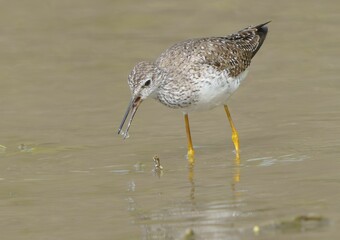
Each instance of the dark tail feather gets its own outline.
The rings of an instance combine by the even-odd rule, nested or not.
[[[253,53],[253,58],[255,55],[261,47],[265,39],[268,32],[268,27],[264,25],[266,25],[272,21],[268,21],[268,22],[255,26],[254,29],[258,29],[257,30],[256,34],[260,37],[259,42],[259,43],[256,49]]]

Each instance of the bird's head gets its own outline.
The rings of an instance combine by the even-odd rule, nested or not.
[[[132,97],[139,97],[143,100],[150,96],[152,97],[153,93],[155,93],[158,87],[159,81],[160,81],[161,71],[154,63],[146,62],[145,63],[144,61],[139,63],[135,66],[131,72],[128,77],[128,83],[131,91]]]
[[[161,82],[162,78],[162,72],[154,63],[146,62],[139,62],[133,69],[130,74],[128,78],[128,82],[132,96],[129,104],[118,131],[118,134],[122,134],[126,139],[128,136],[128,131],[130,127],[131,123],[138,108],[142,101],[149,97],[155,97],[157,92],[158,87]],[[127,128],[125,132],[122,132],[122,129],[127,118],[130,113],[131,113]]]

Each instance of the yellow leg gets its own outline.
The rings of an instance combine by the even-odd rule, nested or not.
[[[186,130],[188,145],[188,151],[187,156],[188,154],[188,159],[192,164],[194,160],[194,158],[193,160],[194,154],[194,152],[191,136],[189,123],[188,114],[186,114],[184,115],[185,121]]]
[[[235,183],[235,184],[239,182],[240,180],[240,158],[239,154],[237,154],[235,159],[234,162],[234,170],[235,168],[233,178],[233,183]]]
[[[238,197],[242,194],[240,192],[236,190],[236,187],[237,185],[240,181],[241,174],[240,169],[240,161],[239,154],[237,154],[235,160],[234,159],[234,164],[233,169],[234,167],[233,177],[231,187],[232,185],[232,189],[234,196],[234,197]]]
[[[238,135],[237,130],[236,130],[231,117],[229,110],[227,105],[224,105],[224,108],[228,118],[232,131],[232,140],[234,144],[236,152],[237,157],[239,157],[239,139]]]

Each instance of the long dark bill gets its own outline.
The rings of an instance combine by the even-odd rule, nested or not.
[[[121,131],[124,138],[124,139],[128,137],[128,132],[133,119],[136,112],[139,106],[142,101],[140,97],[135,97],[137,98],[132,98],[129,104],[125,114],[124,115],[123,119],[120,125],[118,131],[118,135],[119,133],[120,135]],[[122,129],[130,112],[131,112],[130,118],[125,132],[122,132]]]

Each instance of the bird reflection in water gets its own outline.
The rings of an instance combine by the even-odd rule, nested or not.
[[[238,197],[239,193],[236,188],[237,184],[240,182],[241,176],[240,164],[241,162],[239,152],[236,152],[236,155],[234,161],[233,159],[232,169],[233,167],[231,182],[231,190],[233,194],[234,197]],[[194,208],[196,204],[195,199],[195,159],[192,157],[188,158],[188,179],[191,186],[190,192],[189,196],[192,203],[192,204]]]

